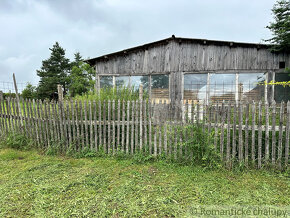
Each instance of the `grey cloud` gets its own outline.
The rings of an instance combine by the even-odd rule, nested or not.
[[[0,0],[0,27],[2,31],[0,35],[0,81],[10,80],[11,72],[15,72],[19,81],[37,83],[36,70],[40,68],[42,60],[48,58],[50,53],[49,48],[57,41],[64,47],[69,58],[73,58],[73,54],[78,51],[86,58],[93,57],[171,36],[173,34],[183,37],[202,38],[251,42],[259,42],[262,38],[270,38],[270,32],[264,28],[272,19],[271,9],[276,0],[257,0],[253,1],[235,0],[230,1],[226,0],[209,0],[205,1],[193,0],[166,1],[162,0],[76,0]]]

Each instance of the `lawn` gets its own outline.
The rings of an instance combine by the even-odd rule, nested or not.
[[[261,170],[250,170],[242,172],[232,172],[220,169],[214,170],[206,170],[200,167],[186,166],[159,161],[144,163],[137,163],[133,160],[128,159],[104,158],[88,158],[76,159],[67,157],[42,155],[35,151],[22,151],[10,149],[0,149],[0,217],[23,217],[27,216],[50,217],[65,217],[69,216],[80,217],[105,216],[121,217],[136,216],[140,217],[155,216],[161,217],[170,216],[192,216],[190,210],[197,205],[267,205],[286,206],[290,205],[289,174],[285,173],[278,173]]]

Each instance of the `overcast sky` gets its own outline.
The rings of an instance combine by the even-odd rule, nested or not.
[[[37,85],[38,79],[35,71],[41,67],[41,61],[48,58],[50,54],[49,49],[57,40],[66,51],[66,56],[72,60],[74,52],[80,52],[84,58],[94,57],[169,37],[173,34],[178,37],[199,38],[259,43],[264,39],[271,37],[271,33],[265,27],[272,19],[271,9],[276,0],[155,0],[0,0],[0,89],[2,81],[12,81],[12,72],[16,74],[18,82],[30,82]]]

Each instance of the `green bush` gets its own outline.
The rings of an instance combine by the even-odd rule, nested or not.
[[[213,142],[213,137],[210,135],[199,126],[195,124],[193,124],[182,127],[181,126],[179,131],[183,131],[182,132],[184,140],[180,143],[183,148],[189,153],[189,157],[185,158],[190,162],[194,164],[201,165],[201,166],[213,168],[214,167],[220,167],[221,165],[221,161],[220,156],[216,150],[215,150]]]
[[[2,137],[1,143],[1,147],[7,148],[11,148],[21,150],[26,150],[31,148],[32,146],[32,141],[25,136],[24,134],[16,132],[17,133],[11,133],[7,135]]]

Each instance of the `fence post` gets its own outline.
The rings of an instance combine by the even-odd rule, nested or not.
[[[62,103],[63,101],[63,92],[62,85],[57,85],[58,93],[58,97],[59,103]]]
[[[141,83],[139,86],[139,100],[141,101],[143,98],[143,86]]]
[[[0,99],[2,102],[3,98],[3,93],[4,92],[0,91]]]

